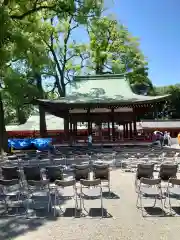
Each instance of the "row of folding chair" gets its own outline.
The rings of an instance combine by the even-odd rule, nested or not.
[[[138,164],[138,165],[135,178],[135,187],[137,188],[139,181],[142,178],[154,179],[154,172],[155,174],[154,164],[146,163],[148,164]],[[158,174],[158,178],[159,178],[164,181],[166,181],[170,179],[171,178],[177,178],[178,166],[178,164],[174,164],[164,163],[160,165],[160,168]]]
[[[28,193],[27,195],[28,201],[32,197],[34,192],[37,188],[42,190],[46,190],[48,194],[48,212],[51,204],[51,188],[49,184],[53,183],[58,187],[73,186],[76,190],[75,183],[80,181],[84,187],[90,186],[94,186],[98,185],[101,189],[101,182],[106,180],[109,182],[109,173],[108,166],[104,166],[94,166],[94,180],[89,179],[89,166],[75,166],[75,175],[73,180],[64,180],[63,175],[63,170],[59,167],[50,167],[46,168],[46,178],[43,178],[41,171],[38,167],[24,167],[24,175],[27,182]],[[0,184],[2,189],[16,185],[19,185],[19,189],[22,189],[22,185],[24,185],[24,179],[20,173],[20,171],[17,167],[11,168],[4,167],[2,170],[2,177],[4,177],[0,180]],[[21,192],[17,197],[19,202],[20,195],[23,193]],[[56,203],[56,196],[57,192],[55,190],[55,205]],[[5,202],[6,204],[6,198],[4,198]],[[109,184],[107,185],[109,188]]]
[[[160,200],[161,204],[162,212],[164,215],[165,213],[164,209],[170,210],[170,215],[175,215],[175,212],[173,211],[172,202],[172,198],[174,198],[179,201],[180,197],[180,179],[174,178],[176,177],[171,177],[169,178],[167,186],[164,191],[161,184],[162,180],[161,178],[154,179],[152,178],[146,178],[142,177],[140,180],[140,183],[137,189],[137,198],[136,207],[141,209],[142,215],[143,216],[145,216],[145,210],[144,212],[145,207],[143,203],[143,198],[147,198],[154,199],[154,204],[150,207],[156,207],[157,200]],[[163,204],[163,200],[164,198],[164,202]]]

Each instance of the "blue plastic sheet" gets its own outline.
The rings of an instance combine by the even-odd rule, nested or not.
[[[52,139],[50,138],[39,138],[35,139],[8,139],[8,144],[9,148],[12,148],[16,150],[31,149],[36,149],[41,151],[50,149],[50,147],[52,144]]]
[[[14,149],[18,150],[25,149],[29,149],[31,147],[32,143],[31,144],[31,139],[8,139],[8,145],[11,149],[11,147]]]
[[[50,149],[50,147],[52,144],[52,138],[38,138],[34,139],[31,141],[35,146],[37,149],[41,151]]]

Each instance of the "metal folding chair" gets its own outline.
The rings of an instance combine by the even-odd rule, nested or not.
[[[29,201],[34,197],[36,193],[41,192],[41,191],[46,193],[48,198],[48,212],[50,211],[50,207],[52,203],[51,200],[51,194],[50,190],[49,181],[48,179],[43,179],[42,176],[40,169],[37,165],[37,168],[36,166],[32,167],[28,166],[29,167],[24,167],[24,174],[27,182],[28,192],[27,200],[28,204],[27,205],[27,212],[28,214],[29,205]]]
[[[102,190],[101,181],[100,179],[90,180],[85,180],[81,179],[80,182],[81,185],[80,190],[80,209],[82,212],[83,208],[87,213],[87,211],[85,207],[84,200],[87,199],[96,199],[100,198],[101,215],[103,218],[103,205]]]
[[[76,182],[73,178],[73,180],[56,180],[55,183],[56,187],[55,194],[54,213],[54,217],[56,213],[56,209],[57,201],[58,199],[58,204],[60,208],[61,213],[64,214],[64,213],[60,204],[59,200],[75,199],[74,200],[75,214],[75,218],[77,214],[78,203],[77,198],[77,193]],[[71,187],[72,189],[69,188]]]
[[[0,201],[4,202],[5,206],[5,210],[8,211],[9,205],[9,201],[13,202],[12,199],[14,196],[15,198],[15,199],[19,204],[21,193],[21,187],[19,179],[3,180],[1,178],[0,183]],[[15,212],[18,212],[18,208],[16,208],[17,211]]]
[[[80,181],[82,179],[87,179],[85,180],[89,179],[90,168],[89,164],[84,164],[86,165],[75,165],[74,168],[74,177],[76,181]]]
[[[136,207],[141,209],[142,215],[143,217],[144,215],[143,206],[142,202],[142,198],[154,198],[154,204],[150,207],[155,207],[157,199],[160,199],[162,208],[163,210],[163,203],[162,198],[163,198],[162,194],[161,183],[161,179],[157,179],[141,178],[140,181],[140,183],[138,187],[138,194],[137,198]]]
[[[180,179],[174,178],[170,178],[168,182],[167,188],[165,192],[165,196],[166,196],[164,203],[164,207],[167,209],[169,204],[170,211],[172,215],[172,210],[173,210],[172,208],[171,197],[176,198],[174,199],[180,200]],[[167,201],[168,201],[168,205],[167,205]]]
[[[11,180],[16,179],[21,180],[20,171],[18,167],[3,167],[1,168],[2,170],[2,176],[4,180]]]
[[[48,181],[51,183],[53,183],[57,180],[63,180],[63,166],[59,165],[60,166],[50,166],[46,167],[46,178],[50,180]]]
[[[177,178],[178,165],[176,164],[172,164],[166,163],[168,164],[163,163],[165,164],[161,164],[159,174],[159,178],[164,181],[168,181],[171,178]]]
[[[102,185],[104,186],[102,187],[107,187],[109,192],[110,192],[110,174],[109,165],[107,164],[94,164],[93,167],[93,178],[96,179],[100,179],[101,181],[101,183],[106,183]]]
[[[146,164],[138,164],[137,167],[137,171],[135,177],[135,188],[137,192],[137,190],[138,184],[140,180],[142,177],[145,178],[151,179],[153,178],[154,168],[154,164],[150,164],[146,163],[148,164],[144,163]]]

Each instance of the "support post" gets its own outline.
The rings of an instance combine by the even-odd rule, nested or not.
[[[115,132],[114,119],[114,109],[111,110],[112,118],[112,140],[115,141]]]
[[[132,135],[132,122],[130,122],[130,138],[131,140],[133,136]]]
[[[111,140],[110,131],[110,123],[108,119],[108,140],[110,141]]]
[[[88,124],[88,135],[89,135],[91,131],[91,127],[90,114],[90,108],[88,108],[87,113],[88,122],[87,120]]]
[[[123,123],[123,139],[125,139],[125,123]]]
[[[136,138],[137,134],[136,120],[134,120],[133,123],[134,134],[134,138]]]
[[[128,123],[126,123],[126,138],[129,139],[129,134]]]
[[[64,129],[65,137],[65,141],[68,141],[69,143],[69,111],[68,111],[64,119]]]

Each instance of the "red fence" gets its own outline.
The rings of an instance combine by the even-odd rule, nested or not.
[[[8,131],[8,137],[11,138],[36,138],[40,137],[40,132],[38,131]],[[48,137],[50,137],[52,138],[54,143],[63,143],[65,139],[65,137],[64,130],[48,130],[47,133],[48,133]],[[75,137],[75,141],[80,141],[87,142],[88,130],[82,129],[77,131],[77,135]],[[96,142],[102,141],[107,142],[109,141],[108,133],[108,129],[103,129],[102,132],[102,138],[99,136],[93,136],[93,141]],[[149,132],[149,134],[137,136],[135,139],[124,139],[127,140],[147,141],[151,141],[151,135]],[[116,141],[123,141],[123,139],[119,139],[118,134],[120,133],[116,132]]]

